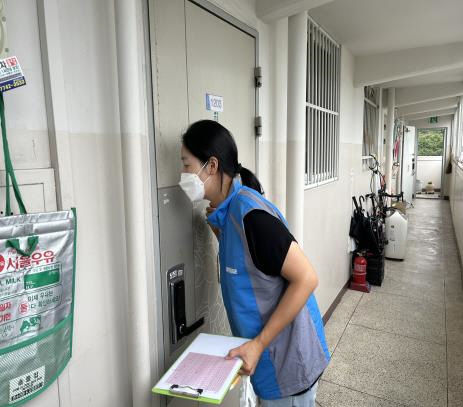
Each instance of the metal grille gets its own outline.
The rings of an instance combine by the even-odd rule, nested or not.
[[[319,185],[336,179],[338,175],[339,145],[339,116],[340,82],[340,46],[334,41],[313,21],[309,17],[308,22],[308,54],[307,73],[306,148],[306,163],[305,170],[306,185],[313,186]]]
[[[363,167],[364,171],[370,166],[374,164],[373,159],[369,157],[372,155],[378,157],[378,131],[379,109],[377,102],[378,97],[376,88],[368,87],[364,87],[364,109],[363,132],[363,147],[362,151]]]

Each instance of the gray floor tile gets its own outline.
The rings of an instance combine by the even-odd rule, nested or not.
[[[337,345],[353,313],[361,298],[363,293],[351,290],[347,290],[325,326],[325,333],[330,353],[332,353]]]
[[[392,269],[387,271],[385,278],[381,287],[373,287],[373,291],[384,293],[395,294],[430,301],[439,304],[443,304],[444,300],[444,282],[442,276],[424,275],[421,273],[410,271]]]
[[[452,342],[459,338],[462,347],[463,349],[463,296],[460,294],[456,294],[453,296],[451,295],[447,295],[446,302],[446,325],[448,341]]]
[[[463,406],[463,332],[461,332],[460,338],[455,340],[456,341],[449,342],[447,349],[448,355],[448,406]]]
[[[340,407],[338,406],[347,407],[395,407],[400,405],[387,400],[382,399],[357,391],[328,382],[321,379],[317,393],[317,401],[321,407]]]
[[[323,377],[327,381],[381,398],[409,406],[432,407],[446,406],[447,400],[445,346],[403,337],[393,334],[373,330],[349,324]]]
[[[430,302],[425,300],[384,293],[373,292],[368,295],[363,296],[360,303],[351,319],[351,323],[379,330],[414,338],[438,343],[445,344],[445,320],[444,303],[438,304]]]

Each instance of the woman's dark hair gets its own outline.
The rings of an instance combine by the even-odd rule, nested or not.
[[[240,173],[243,185],[251,188],[262,194],[264,193],[261,184],[255,175],[249,170],[241,166],[238,161],[238,152],[236,144],[232,135],[227,129],[216,121],[208,120],[201,120],[192,124],[182,136],[183,145],[196,157],[204,164],[213,156],[217,158],[218,162],[218,167],[222,180],[224,173],[233,178]]]

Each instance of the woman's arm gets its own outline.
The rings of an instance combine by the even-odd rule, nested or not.
[[[318,278],[312,266],[296,242],[292,242],[284,261],[281,273],[282,277],[288,280],[289,284],[276,309],[261,332],[256,338],[229,352],[228,358],[241,357],[244,363],[240,373],[247,375],[252,375],[263,351],[284,328],[293,321],[306,303],[310,295],[318,285]]]

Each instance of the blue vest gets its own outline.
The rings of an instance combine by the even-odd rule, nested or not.
[[[208,218],[209,223],[220,229],[219,248],[221,286],[224,303],[233,335],[240,337],[252,339],[258,336],[275,310],[288,284],[286,280],[280,276],[269,276],[256,268],[250,255],[244,229],[243,218],[252,210],[263,210],[278,218],[287,225],[285,219],[275,206],[254,190],[241,185],[240,179],[235,179],[228,197]],[[255,393],[264,400],[277,399],[293,395],[310,387],[322,373],[328,364],[330,357],[325,338],[322,318],[315,298],[312,294],[303,308],[293,321],[280,333],[264,351],[251,379]]]

